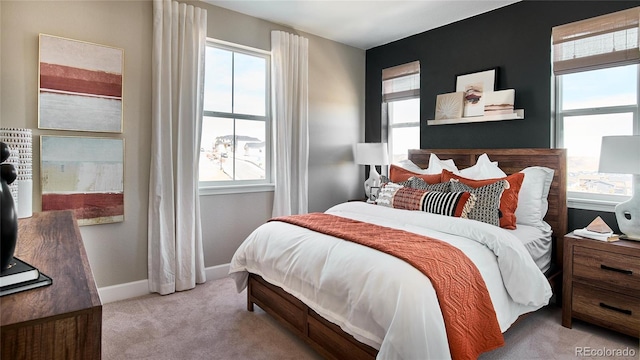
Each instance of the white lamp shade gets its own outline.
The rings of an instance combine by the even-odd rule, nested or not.
[[[362,165],[389,165],[387,143],[357,143],[355,151],[355,163]]]
[[[604,136],[602,139],[599,167],[599,172],[604,173],[635,174],[640,174],[640,135],[634,135],[632,136]]]

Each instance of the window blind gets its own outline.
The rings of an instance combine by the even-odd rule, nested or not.
[[[420,61],[415,61],[413,62],[388,68],[382,70],[382,76],[383,84],[382,89],[383,97],[383,101],[386,102],[411,98],[415,98],[420,96]]]
[[[640,6],[629,9],[552,28],[553,58],[553,64],[554,74],[559,75],[570,73],[631,64],[640,63],[640,44],[639,40]]]

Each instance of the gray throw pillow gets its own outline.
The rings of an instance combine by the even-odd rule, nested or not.
[[[498,226],[500,225],[500,214],[499,209],[501,196],[504,190],[508,185],[507,180],[500,180],[491,184],[476,188],[470,186],[453,179],[450,182],[450,191],[455,192],[469,192],[476,195],[476,200],[475,205],[468,215],[468,218]]]

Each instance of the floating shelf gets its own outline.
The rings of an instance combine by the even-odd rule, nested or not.
[[[440,125],[453,124],[464,123],[483,122],[494,121],[511,120],[524,119],[524,109],[517,109],[513,111],[515,113],[507,114],[485,115],[483,116],[467,117],[451,119],[427,120],[427,125]]]

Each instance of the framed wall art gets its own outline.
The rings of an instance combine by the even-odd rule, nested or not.
[[[119,222],[124,221],[124,139],[102,138],[71,136],[43,136],[41,138],[41,167],[42,211],[55,210],[73,210],[80,225],[89,225]]]
[[[464,92],[455,92],[453,93],[441,94],[437,95],[436,100],[435,120],[450,119],[454,119],[461,118],[463,114],[464,96]]]
[[[123,129],[123,105],[122,107],[124,54],[122,49],[49,35],[39,34],[39,65],[38,128],[44,129],[122,133]]]
[[[464,92],[464,100],[463,117],[480,116],[484,114],[485,99],[484,98],[484,92],[494,91],[497,72],[497,68],[494,69],[457,76],[456,81],[456,92]]]
[[[485,111],[484,109],[486,115],[504,114],[510,114],[514,113],[515,91],[514,89],[507,89],[503,90],[490,92],[485,92]]]

